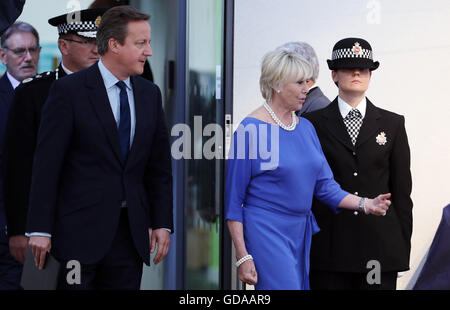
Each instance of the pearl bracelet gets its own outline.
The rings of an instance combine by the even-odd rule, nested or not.
[[[238,267],[243,263],[248,260],[253,260],[253,257],[251,255],[247,255],[243,257],[237,261],[235,265],[237,266],[235,267]]]
[[[363,212],[367,215],[368,214],[366,208],[366,202],[367,198],[365,197],[364,197],[360,199],[358,207],[359,212]]]

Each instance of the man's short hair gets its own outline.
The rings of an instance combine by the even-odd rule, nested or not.
[[[4,47],[8,47],[8,40],[10,36],[16,33],[20,32],[24,32],[33,34],[36,39],[37,43],[38,46],[39,44],[39,35],[36,29],[31,25],[25,22],[17,21],[12,25],[5,31],[1,37],[1,47],[4,48]]]
[[[135,8],[128,6],[116,6],[116,7],[109,9],[102,17],[101,23],[97,32],[97,36],[98,54],[103,55],[108,51],[108,43],[111,38],[116,39],[123,46],[126,37],[128,33],[128,24],[129,22],[145,20],[146,22],[150,17],[150,15],[141,12]]]
[[[277,50],[282,50],[284,49],[293,51],[299,54],[305,58],[311,65],[313,69],[313,74],[311,79],[315,82],[317,81],[319,74],[319,62],[316,54],[312,46],[305,42],[288,42],[277,48]]]
[[[289,50],[276,50],[268,53],[264,56],[261,67],[260,86],[261,92],[264,99],[271,102],[273,89],[281,89],[288,80],[294,78],[298,81],[303,81],[311,78],[313,73],[312,67],[306,59],[297,53]]]

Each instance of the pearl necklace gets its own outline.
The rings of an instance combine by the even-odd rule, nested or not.
[[[282,128],[287,131],[293,131],[296,127],[297,124],[295,112],[294,111],[290,112],[292,113],[292,121],[291,125],[287,126],[281,122],[281,120],[277,117],[275,113],[266,102],[264,102],[264,106],[274,121]]]

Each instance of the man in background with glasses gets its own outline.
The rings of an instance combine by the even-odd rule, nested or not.
[[[41,118],[41,111],[47,98],[50,89],[54,81],[72,73],[89,67],[98,61],[99,57],[97,51],[96,32],[102,16],[106,9],[89,9],[61,15],[47,21],[53,26],[57,27],[59,36],[58,45],[62,55],[62,61],[56,70],[52,72],[45,72],[27,79],[16,89],[13,103],[11,107],[6,130],[5,141],[4,169],[5,189],[5,206],[10,250],[13,257],[23,265],[25,259],[27,242],[27,236],[25,236],[25,227],[27,218],[33,159],[37,141],[37,135]]]
[[[13,101],[14,93],[14,89],[24,80],[36,74],[40,54],[39,37],[38,33],[34,27],[27,23],[21,22],[16,22],[7,29],[1,37],[0,59],[7,69],[0,81],[0,165],[4,159],[4,139],[5,127],[10,107]],[[8,246],[8,238],[6,232],[6,222],[4,204],[3,179],[0,174],[0,290],[11,289],[20,289],[19,285],[22,267],[11,255]]]
[[[0,57],[2,62],[7,68],[6,74],[10,83],[13,88],[17,87],[20,82],[29,77],[34,76],[37,72],[37,67],[39,59],[40,50],[39,41],[39,36],[35,28],[29,24],[24,22],[15,22],[11,27],[7,29],[1,37],[1,44]]]

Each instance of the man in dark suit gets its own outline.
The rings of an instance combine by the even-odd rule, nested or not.
[[[308,86],[309,90],[307,94],[306,99],[300,110],[295,112],[298,116],[302,116],[307,113],[315,111],[326,107],[331,101],[324,95],[319,86],[315,85],[318,78],[319,72],[319,63],[318,58],[312,46],[305,42],[288,42],[277,48],[277,50],[287,50],[292,51],[296,53],[305,58],[307,62],[312,66],[313,72],[311,79],[307,81]]]
[[[14,95],[14,89],[25,79],[36,74],[40,53],[39,40],[39,36],[35,28],[29,24],[22,22],[16,22],[5,31],[1,37],[0,59],[7,69],[6,72],[0,80],[0,165],[2,167],[5,148],[4,135],[7,119]],[[20,280],[21,270],[21,266],[11,255],[8,246],[8,240],[6,232],[6,220],[4,207],[3,172],[0,176],[0,289],[18,289]]]
[[[376,107],[365,96],[373,70],[378,68],[380,62],[373,62],[372,49],[368,41],[358,38],[348,38],[337,42],[333,49],[332,58],[328,63],[334,81],[339,89],[339,95],[329,106],[324,109],[305,115],[315,126],[324,153],[333,172],[335,179],[343,189],[360,196],[370,198],[381,192],[390,192],[392,204],[385,216],[377,217],[344,210],[340,214],[334,215],[318,201],[314,200],[312,209],[321,230],[312,240],[310,281],[312,289],[396,289],[397,272],[408,270],[410,253],[412,228],[412,202],[410,196],[412,184],[410,169],[410,154],[403,116]]]
[[[40,123],[42,108],[47,98],[50,88],[54,81],[67,75],[89,67],[100,59],[97,50],[96,33],[102,15],[107,9],[90,9],[77,12],[81,23],[70,20],[73,12],[49,19],[49,24],[58,28],[59,37],[58,45],[62,55],[62,61],[55,71],[45,72],[24,80],[16,89],[13,103],[10,109],[5,136],[5,152],[3,162],[4,166],[5,208],[6,213],[10,252],[15,259],[23,264],[25,258],[27,242],[25,231],[29,201],[29,194],[31,183],[32,167],[37,135]]]
[[[156,265],[167,255],[170,242],[170,231],[173,232],[171,159],[168,133],[162,108],[161,93],[157,86],[140,77],[146,58],[151,55],[149,16],[129,6],[119,6],[109,10],[104,14],[97,34],[98,50],[102,59],[91,67],[54,82],[43,110],[34,162],[27,229],[30,234],[29,243],[38,266],[42,269],[47,251],[51,251],[62,264],[60,280],[58,285],[60,289],[139,289],[142,272],[142,262],[150,265],[150,253],[159,248],[153,261]],[[72,259],[81,263],[81,284],[72,284],[65,280],[69,271],[66,266]]]

